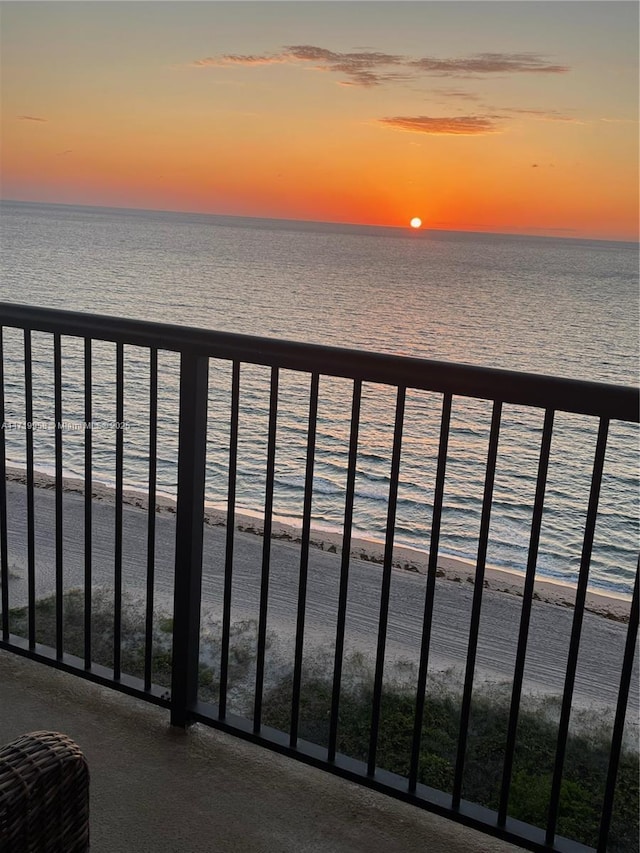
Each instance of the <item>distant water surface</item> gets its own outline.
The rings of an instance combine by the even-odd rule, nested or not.
[[[186,214],[15,203],[2,204],[3,277],[0,292],[3,300],[281,338],[621,384],[638,383],[638,248],[636,244],[448,232],[432,232]],[[597,426],[588,419],[558,414],[538,568],[541,575],[573,582],[578,568]],[[500,443],[488,557],[489,563],[523,571],[526,559],[543,413],[506,406]],[[592,587],[629,594],[638,546],[638,437],[636,428],[612,424],[591,577]],[[441,550],[453,556],[475,559],[491,409],[489,402],[454,399]],[[437,395],[409,392],[396,533],[397,542],[428,550],[441,400]],[[354,519],[358,531],[377,540],[384,535],[394,400],[393,389],[365,385]],[[343,515],[351,387],[347,381],[321,380],[313,508],[315,524],[339,529]],[[283,518],[301,517],[309,378],[283,371],[280,392],[275,510]],[[243,367],[238,490],[238,506],[259,513],[263,504],[269,379],[266,369]],[[145,487],[147,354],[130,346],[126,350],[126,477],[128,484]],[[228,364],[212,361],[207,499],[225,505],[230,372]],[[177,362],[171,354],[162,354],[160,485],[170,495],[175,489]],[[94,420],[113,418],[114,346],[94,345]],[[35,420],[52,420],[50,335],[34,335]],[[21,336],[6,331],[5,346],[10,362],[6,378],[7,420],[25,418]],[[84,420],[79,341],[64,339],[65,420]],[[94,466],[99,480],[113,481],[113,433],[94,432]],[[82,474],[82,433],[67,432],[64,441],[64,463],[68,473]],[[36,465],[50,470],[53,433],[43,428],[36,438]],[[24,432],[7,433],[8,461],[24,466]]]

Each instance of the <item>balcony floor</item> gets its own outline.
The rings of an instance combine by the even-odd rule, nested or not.
[[[91,773],[91,849],[97,853],[146,853],[213,853],[305,853],[382,850],[400,853],[439,853],[505,853],[519,848],[220,732],[196,725],[186,733],[169,727],[167,711],[0,650],[0,743],[5,743],[26,732],[45,729],[61,731],[73,738],[87,755]]]

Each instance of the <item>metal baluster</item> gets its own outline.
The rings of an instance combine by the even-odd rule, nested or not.
[[[239,415],[240,371],[240,363],[234,360],[232,372],[232,391],[230,421],[227,512],[225,562],[225,578],[223,600],[223,619],[221,649],[220,689],[219,693],[219,719],[224,720],[226,716],[229,662],[230,632],[231,616],[235,517]]]
[[[256,734],[260,732],[262,711],[262,697],[264,681],[264,666],[266,646],[266,631],[270,561],[272,518],[275,460],[278,393],[278,368],[271,368],[270,408],[268,440],[263,548],[261,582],[257,653],[253,730]]]
[[[121,676],[121,635],[122,613],[122,557],[123,493],[123,444],[124,432],[120,427],[124,419],[124,358],[123,345],[119,342],[116,347],[116,423],[117,421],[115,452],[115,518],[114,569],[114,627],[113,650],[113,665],[114,679],[119,680]]]
[[[518,721],[532,605],[539,544],[553,428],[554,414],[553,410],[546,410],[539,460],[526,572],[513,683],[500,799],[498,814],[498,824],[503,827],[506,822],[513,766]]]
[[[149,446],[147,532],[147,566],[146,589],[145,640],[144,684],[146,692],[151,689],[152,676],[154,604],[155,564],[156,502],[157,474],[158,393],[158,353],[157,348],[150,348],[149,355]]]
[[[0,325],[0,573],[2,620],[2,638],[6,643],[9,639],[9,600],[8,539],[6,479],[5,412],[3,328]]]
[[[84,338],[84,389],[85,401],[84,416],[85,420],[84,441],[84,663],[86,671],[91,668],[92,658],[92,342],[90,338]]]
[[[343,659],[350,556],[357,455],[362,384],[358,379],[353,385],[349,451],[347,475],[341,563],[333,679],[328,748],[328,762],[335,762]]]
[[[373,699],[367,769],[368,776],[373,776],[375,772],[377,747],[380,719],[385,654],[393,552],[393,546],[402,437],[406,391],[405,387],[399,387],[397,393],[396,411],[388,505],[380,610],[375,674],[374,678]]]
[[[582,553],[574,611],[560,721],[546,832],[546,845],[553,846],[558,818],[560,796],[575,678],[591,557],[607,440],[609,420],[601,417],[598,433],[587,515],[586,519]]]
[[[61,338],[59,334],[54,334],[54,402],[55,436],[55,533],[56,611],[55,615],[56,629],[56,656],[58,660],[62,660],[64,639],[63,634],[63,607],[64,599],[63,570],[63,470],[62,447],[62,383]]]
[[[27,551],[28,573],[28,637],[29,647],[32,651],[36,646],[35,624],[35,519],[34,496],[34,476],[33,423],[32,353],[31,331],[25,328],[24,333],[25,406],[26,430],[27,497]]]
[[[306,599],[312,500],[318,399],[319,375],[315,372],[311,378],[305,482],[299,584],[292,698],[290,733],[290,745],[293,749],[297,744],[299,718],[305,619]]]
[[[440,436],[432,521],[432,525],[423,621],[421,651],[418,675],[415,716],[409,776],[409,791],[415,792],[417,784],[421,747],[426,685],[430,648],[432,622],[442,511],[452,400],[450,393],[443,396]]]
[[[499,434],[502,404],[496,401],[493,406],[481,520],[469,638],[462,703],[460,727],[452,799],[452,809],[458,809],[460,804],[466,749],[479,630],[488,538]]]

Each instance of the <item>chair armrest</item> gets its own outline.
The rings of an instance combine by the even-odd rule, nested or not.
[[[0,853],[53,853],[58,850],[67,853],[80,853],[89,849],[89,771],[86,759],[76,743],[63,734],[45,731],[26,734],[0,749]]]

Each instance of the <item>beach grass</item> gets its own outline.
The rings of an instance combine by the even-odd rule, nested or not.
[[[580,725],[569,736],[560,799],[558,834],[594,847],[597,842],[610,746],[610,726],[603,714],[594,711],[582,714]],[[554,697],[528,700],[520,712],[509,808],[509,816],[540,827],[546,826],[558,727],[559,700]],[[504,687],[482,687],[475,692],[470,719],[462,795],[465,799],[498,810],[509,709],[509,691]],[[461,694],[447,685],[446,674],[433,679],[425,698],[418,782],[446,792],[452,792],[460,721]],[[415,710],[415,693],[398,684],[383,691],[377,761],[379,767],[408,777]],[[342,753],[366,762],[369,748],[369,729],[373,699],[373,678],[370,672],[353,681],[348,673],[341,692],[337,749]],[[627,748],[621,757],[609,846],[610,851],[638,851],[638,752]],[[328,744],[331,685],[329,678],[316,675],[303,683],[299,736],[323,746]],[[264,698],[264,723],[286,731],[289,725],[291,685],[289,680],[273,687]],[[368,666],[364,661],[350,660],[349,667]]]
[[[604,713],[593,710],[577,714],[567,745],[557,830],[560,835],[593,847],[597,842],[610,745],[611,721]],[[525,697],[520,711],[509,805],[510,816],[541,828],[546,824],[556,746],[560,701],[558,697]],[[469,728],[462,795],[465,799],[498,810],[510,700],[509,685],[485,684],[474,690]],[[446,792],[452,791],[460,722],[461,693],[447,672],[431,675],[425,699],[418,782]],[[415,672],[412,664],[397,663],[383,690],[377,760],[379,767],[402,776],[408,776],[415,709]],[[344,657],[337,746],[339,752],[361,761],[367,761],[373,692],[373,664],[364,654],[355,652]],[[327,648],[306,657],[300,698],[299,737],[324,747],[328,744],[331,701],[333,656]],[[638,851],[639,762],[637,749],[626,747],[621,756],[608,850],[624,852]],[[232,625],[229,676],[241,714],[251,717],[251,675],[255,667],[257,624],[251,619]],[[141,602],[125,596],[122,609],[122,671],[141,678],[144,671],[144,610]],[[113,665],[113,590],[92,590],[92,660],[109,668]],[[267,685],[263,697],[263,723],[285,732],[289,731],[293,679],[289,668],[283,667]],[[217,702],[219,686],[220,626],[212,625],[202,639],[199,699]],[[159,686],[170,688],[172,618],[159,611],[154,618],[152,681]],[[64,600],[64,650],[82,657],[84,646],[84,593],[80,590],[70,590]],[[36,640],[46,645],[55,646],[55,596],[49,596],[36,603]],[[11,632],[21,636],[27,636],[27,608],[10,611]]]

